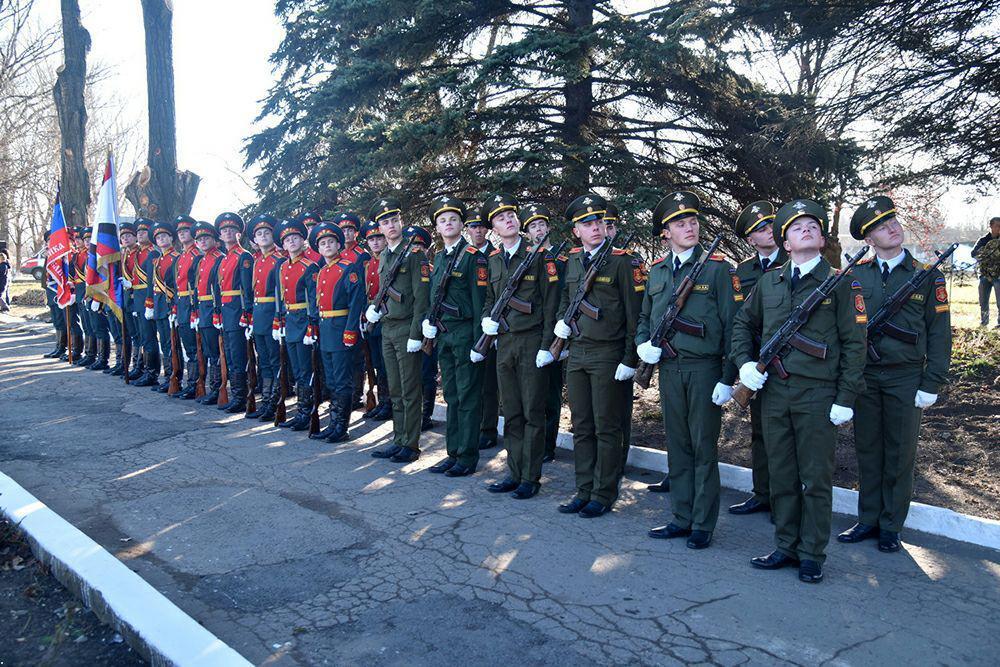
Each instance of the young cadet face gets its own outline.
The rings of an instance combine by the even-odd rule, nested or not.
[[[179,228],[177,231],[177,236],[178,240],[182,245],[186,247],[192,242],[192,238],[190,228],[184,227],[186,228]]]
[[[379,229],[386,239],[387,243],[397,243],[402,236],[402,220],[401,215],[397,214],[384,217],[378,221]]]
[[[155,242],[157,246],[161,249],[165,250],[173,246],[173,239],[171,235],[165,232],[161,232],[156,234],[155,238]]]
[[[1000,218],[993,218],[990,222],[990,232],[993,237],[1000,237]]]
[[[904,239],[904,234],[901,225],[895,217],[892,217],[879,224],[872,230],[865,235],[865,242],[877,251],[891,251],[900,248]]]
[[[581,242],[585,250],[590,251],[598,247],[604,242],[607,237],[607,228],[602,218],[584,222],[578,222],[574,224],[573,233]]]
[[[123,247],[128,248],[132,248],[136,243],[136,238],[135,234],[129,231],[125,231],[120,234],[120,241]]]
[[[512,210],[505,210],[493,216],[490,222],[493,227],[493,231],[497,233],[502,239],[511,239],[517,236],[519,231],[519,221],[516,212]]]
[[[205,234],[196,238],[196,244],[198,248],[203,254],[217,247],[217,243],[215,237],[209,234]]]
[[[137,230],[137,242],[141,245],[146,245],[150,243],[149,238],[148,230],[142,229]]]
[[[227,226],[220,229],[220,234],[221,240],[225,243],[227,247],[231,247],[237,243],[238,233],[235,227]]]
[[[353,227],[345,226],[341,228],[344,234],[345,238],[345,246],[353,244],[357,238],[357,231]]]
[[[768,223],[750,233],[748,239],[751,245],[756,248],[759,254],[766,255],[773,253],[777,246],[774,240],[772,225]]]
[[[537,243],[541,241],[549,231],[549,225],[547,221],[543,219],[537,219],[530,222],[527,227],[528,236],[532,243]]]
[[[482,247],[486,242],[486,237],[489,231],[487,227],[483,225],[476,225],[467,227],[467,231],[470,243],[477,248]]]
[[[282,239],[282,245],[285,251],[286,251],[293,255],[301,254],[304,248],[304,238],[295,232],[294,234],[289,234]]]
[[[617,234],[617,227],[616,222],[612,220],[613,221],[605,221],[606,233],[608,238],[614,239]]]
[[[274,243],[273,234],[272,230],[262,226],[257,228],[254,233],[254,243],[263,250],[268,250],[273,247]]]
[[[663,236],[668,240],[673,251],[678,252],[684,252],[698,244],[699,230],[700,228],[697,216],[691,215],[687,215],[670,221],[664,228]]]
[[[331,236],[320,239],[317,244],[319,253],[328,261],[333,259],[341,251],[341,246],[337,238]]]
[[[435,226],[437,231],[446,242],[450,245],[461,236],[463,225],[461,218],[457,212],[451,211],[446,211],[435,217]]]
[[[784,248],[791,253],[817,253],[823,249],[825,242],[820,225],[815,219],[808,217],[799,217],[785,231]]]
[[[367,244],[373,255],[380,253],[385,249],[387,244],[384,236],[380,234],[374,234],[367,237]]]

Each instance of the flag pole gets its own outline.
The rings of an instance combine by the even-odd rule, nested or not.
[[[69,364],[73,364],[74,360],[73,355],[73,339],[71,333],[69,306],[68,304],[64,309],[65,322],[66,326],[67,356]]]

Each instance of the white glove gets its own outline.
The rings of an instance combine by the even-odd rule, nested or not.
[[[276,341],[280,342],[283,337],[284,333],[282,328],[274,329],[272,327],[272,338]]]
[[[191,361],[190,360],[186,351],[182,345],[180,349],[184,363],[188,363]]]
[[[914,403],[916,407],[922,409],[930,407],[936,403],[938,395],[925,392],[918,390],[916,393]]]
[[[436,338],[438,331],[437,327],[432,325],[428,319],[424,319],[421,326],[423,335],[425,338],[432,339]]]
[[[200,321],[200,317],[196,316],[191,324],[191,328],[193,329],[197,329],[199,325]],[[133,316],[135,316],[135,313],[133,313]]]
[[[369,305],[365,312],[365,316],[368,321],[374,324],[378,322],[382,318],[382,314],[376,309],[374,305]]]
[[[831,422],[836,426],[839,426],[852,420],[854,412],[852,408],[832,404],[829,417]]]
[[[555,323],[553,331],[556,336],[561,339],[568,339],[572,333],[571,327],[565,323],[561,318]]]
[[[151,308],[146,307],[144,311],[144,316],[146,320],[153,320],[154,318],[154,310]]]
[[[219,331],[223,331],[224,326],[220,317],[220,321],[217,323],[213,322],[214,327]]]
[[[420,352],[422,347],[422,342],[418,340],[411,339],[407,339],[406,349],[408,353],[413,353]]]
[[[304,345],[309,346],[313,345],[315,342],[315,338],[307,334],[308,335],[304,335],[302,342]]]
[[[245,334],[246,340],[250,341],[253,337],[252,327],[246,327],[244,331],[245,331]]]
[[[90,308],[94,313],[99,312],[101,306],[100,302],[99,302],[95,300],[90,300]],[[147,318],[150,319],[152,318]]]
[[[121,282],[124,288],[129,289],[133,288],[132,287],[132,283],[128,280],[123,278],[122,277]]]
[[[559,360],[560,361],[562,361],[568,358],[569,354],[568,350],[564,348],[560,353]]]
[[[536,355],[535,364],[537,368],[541,368],[553,362],[554,358],[552,354],[547,350],[539,350]]]
[[[648,341],[641,344],[637,347],[637,352],[641,360],[648,364],[653,365],[657,364],[660,360],[662,355],[662,348],[653,345],[651,341]]]
[[[168,317],[168,322],[170,323],[171,327],[173,327],[177,325],[177,318],[175,314],[171,313]]]
[[[719,381],[715,386],[712,395],[712,402],[717,406],[723,406],[732,399],[732,388],[728,385]]]
[[[768,373],[760,373],[756,367],[756,362],[751,361],[744,364],[739,370],[740,381],[744,386],[753,391],[759,391],[764,385],[768,377]]]
[[[469,355],[471,363],[477,363],[482,362],[485,358],[485,356],[478,353],[474,350],[470,350],[470,355]]]
[[[626,381],[632,379],[636,373],[636,369],[625,365],[619,362],[614,375],[614,379],[617,381]]]
[[[496,336],[499,331],[499,323],[488,317],[484,317],[481,321],[481,327],[484,333],[491,336]]]

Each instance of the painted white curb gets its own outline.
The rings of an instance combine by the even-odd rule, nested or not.
[[[119,560],[50,509],[5,474],[0,473],[0,512],[24,531],[38,558],[48,566],[56,577],[100,617],[123,635],[132,647],[148,658],[153,665],[177,665],[183,667],[246,667],[249,662],[182,611]]]
[[[1000,550],[1000,521],[963,514],[946,508],[912,502],[905,524],[905,528],[941,536],[968,543]],[[664,473],[668,471],[667,451],[632,445],[629,450],[627,463],[634,467]],[[720,478],[722,486],[747,493],[752,492],[752,471],[748,468],[720,462]],[[855,517],[857,512],[858,492],[840,487],[833,487],[833,512]],[[560,431],[557,438],[557,448],[571,451],[573,447],[573,437],[571,433]],[[444,420],[446,416],[446,405],[437,404],[434,413],[435,419]],[[498,432],[503,433],[503,417],[499,417]]]

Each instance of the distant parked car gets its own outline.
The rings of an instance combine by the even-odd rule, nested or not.
[[[45,273],[45,248],[42,248],[22,262],[19,268],[19,272],[23,274],[29,274],[37,281],[41,280]]]

